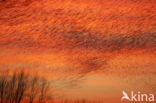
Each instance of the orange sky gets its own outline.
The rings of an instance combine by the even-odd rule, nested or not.
[[[138,90],[143,85],[142,91],[148,92],[155,91],[151,88],[155,86],[156,60],[156,18],[156,0],[7,0],[4,2],[0,1],[0,71],[11,69],[11,70],[24,69],[27,71],[37,71],[39,75],[42,75],[52,79],[56,82],[56,92],[59,91],[58,95],[66,94],[64,98],[73,99],[90,99],[92,98],[96,100],[101,99],[106,102],[108,98],[115,98],[120,102],[121,91],[126,88]],[[143,86],[148,82],[149,86]],[[111,88],[115,92],[109,91]],[[122,81],[118,86],[117,83]],[[140,81],[140,85],[136,83]],[[64,82],[64,86],[59,86],[63,84]],[[109,94],[108,97],[105,93]]]

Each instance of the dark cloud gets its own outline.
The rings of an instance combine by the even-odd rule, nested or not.
[[[142,48],[144,49],[154,47],[156,46],[156,33],[143,33],[131,35],[114,35],[106,34],[102,35],[94,34],[94,35],[88,32],[83,32],[73,31],[71,32],[70,32],[62,39],[66,40],[73,41],[73,45],[72,46],[76,48],[79,47],[89,48],[98,49],[111,49],[134,48]]]
[[[46,47],[50,49],[50,48],[63,49],[69,49],[82,48],[86,49],[105,50],[118,50],[126,48],[132,49],[136,48],[145,49],[152,48],[156,47],[156,33],[143,33],[131,35],[117,35],[103,34],[105,35],[99,34],[93,34],[89,32],[83,31],[71,31],[67,33],[65,32],[59,35],[55,36],[46,34],[41,36],[41,39],[35,42],[31,36],[22,36],[22,34],[12,36],[11,39],[9,39],[5,41],[0,40],[0,45],[13,45],[21,47],[33,47],[37,46],[39,48]]]

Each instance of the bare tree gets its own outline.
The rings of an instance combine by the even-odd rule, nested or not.
[[[47,98],[47,92],[50,85],[48,81],[44,78],[43,78],[40,83],[41,83],[40,86],[40,92],[39,99],[39,103],[43,103],[44,102],[44,98]]]
[[[27,75],[23,72],[19,72],[21,73],[14,73],[13,75],[1,74],[0,75],[0,103],[21,103],[23,99],[28,97],[29,99],[29,103],[33,103],[33,102],[36,98],[41,103],[43,103],[45,97],[46,99],[47,95],[47,92],[49,88],[49,82],[44,78],[45,79],[41,79],[37,76],[33,76]]]
[[[17,77],[15,73],[14,74],[11,79],[10,82],[10,88],[9,93],[9,97],[10,101],[9,99],[10,103],[14,103],[15,101],[15,96],[14,95],[16,91],[15,91],[17,87]]]
[[[5,96],[5,92],[7,83],[7,76],[8,75],[4,74],[2,76],[1,74],[0,81],[0,97],[1,103],[4,103],[5,99],[4,100]]]
[[[18,82],[16,91],[15,96],[15,103],[20,103],[24,96],[25,90],[26,92],[27,82],[27,76],[23,73],[25,72],[21,72],[18,76]]]
[[[39,87],[38,88],[39,84],[39,82],[38,84],[39,80],[38,76],[34,76],[30,81],[30,82],[29,86],[30,84],[29,88],[30,86],[29,90],[30,90],[28,95],[29,97],[29,103],[33,103],[33,102],[36,97],[38,93]]]

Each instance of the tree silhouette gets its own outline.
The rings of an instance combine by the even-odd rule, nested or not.
[[[34,100],[37,95],[39,87],[38,89],[38,86],[39,82],[38,84],[39,80],[37,76],[36,76],[31,79],[33,80],[30,80],[30,85],[29,83],[30,87],[29,91],[30,89],[29,94],[28,97],[29,95],[29,103],[33,103]]]
[[[34,101],[34,99],[38,99],[38,102],[43,103],[43,101],[47,96],[47,92],[49,88],[49,82],[44,78],[40,78],[37,76],[33,76],[27,75],[23,72],[19,72],[21,73],[15,73],[12,75],[4,74],[0,74],[0,103],[21,103],[24,98],[29,98],[29,103],[33,103]]]
[[[48,88],[49,90],[49,85],[50,85],[48,81],[44,78],[40,81],[40,88],[41,86],[40,90],[39,101],[39,103],[43,103],[44,99],[45,97],[46,99]]]

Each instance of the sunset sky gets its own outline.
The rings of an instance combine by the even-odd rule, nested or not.
[[[0,72],[9,71],[11,72],[15,70],[24,70],[31,73],[32,75],[36,74],[48,78],[53,84],[52,90],[54,98],[59,99],[77,100],[100,101],[100,103],[121,103],[122,90],[129,91],[140,91],[144,93],[156,93],[156,17],[156,0],[7,0],[3,1],[1,0],[0,3]]]

